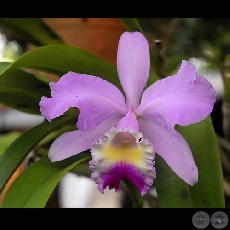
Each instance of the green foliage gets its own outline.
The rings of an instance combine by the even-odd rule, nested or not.
[[[204,120],[196,124],[185,127],[178,126],[178,130],[186,139],[190,146],[199,171],[198,183],[193,186],[190,186],[180,179],[163,160],[163,159],[157,156],[156,161],[157,179],[156,177],[156,187],[159,194],[158,196],[159,202],[161,207],[167,207],[176,208],[180,207],[187,208],[224,208],[225,206],[223,183],[223,176],[220,159],[216,137],[212,125],[211,118],[209,117]]]
[[[60,127],[61,127],[67,123],[74,122],[72,121],[76,122],[77,118],[76,116],[62,116],[62,117],[54,119],[54,120],[51,124],[47,121],[30,129],[30,130],[26,132],[21,135],[8,146],[0,157],[0,165],[2,165],[2,167],[0,167],[0,192],[2,191],[5,185],[13,173],[25,158],[36,146],[40,141],[53,131]]]
[[[10,29],[26,42],[34,44],[36,46],[57,45],[61,45],[65,44],[65,43],[59,35],[43,22],[43,20],[39,18],[0,18],[0,24]]]
[[[9,69],[0,75],[0,102],[10,107],[29,113],[40,114],[39,106],[39,102],[42,95],[46,95],[46,96],[50,95],[48,84],[40,80],[33,75],[22,70],[17,68],[13,69]]]
[[[65,45],[50,45],[37,48],[24,54],[12,63],[0,63],[0,103],[2,103],[13,108],[26,112],[40,114],[39,106],[39,102],[42,96],[50,96],[50,90],[47,82],[39,78],[34,70],[57,75],[58,77],[70,71],[89,74],[101,77],[120,87],[116,69],[115,66],[104,59],[78,48]]]
[[[60,162],[51,163],[47,156],[45,156],[33,164],[21,173],[9,189],[5,196],[1,208],[44,208],[47,201],[57,184],[64,175],[74,167],[89,160],[92,157],[88,154],[82,153],[78,155],[65,160]],[[17,190],[17,196],[14,195]]]
[[[15,139],[21,135],[21,133],[17,131],[14,132],[13,132],[2,134],[0,136],[0,157],[3,153],[7,148]]]

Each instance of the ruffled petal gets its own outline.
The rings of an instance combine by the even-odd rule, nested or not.
[[[64,133],[57,138],[51,145],[50,149],[49,150],[48,156],[52,162],[55,161],[60,161],[62,160],[70,157],[86,150],[91,149],[92,145],[94,141],[99,139],[104,133],[112,127],[115,127],[121,118],[120,116],[112,116],[107,119],[94,129],[91,131],[86,132],[82,132],[78,130]]]
[[[52,119],[61,115],[65,112],[71,107],[76,107],[80,109],[80,113],[77,125],[81,131],[87,131],[91,130],[101,123],[101,122],[109,117],[109,116],[117,114],[121,114],[125,115],[127,113],[127,109],[125,104],[125,100],[124,96],[118,88],[112,84],[98,77],[93,76],[84,74],[78,74],[73,72],[69,72],[62,76],[59,81],[55,83],[53,82],[50,83],[52,98],[42,97],[40,103],[40,108],[42,115],[44,115],[48,121],[51,121]]]
[[[216,93],[212,85],[206,78],[202,77],[196,77],[197,70],[195,68],[192,64],[186,61],[182,61],[181,66],[177,74],[163,79],[156,82],[145,90],[142,97],[141,103],[139,107],[136,111],[136,114],[139,116],[149,115],[160,120],[164,120],[170,128],[177,124],[184,126],[198,122],[206,118],[210,114],[213,109],[214,104],[216,100]]]
[[[138,106],[140,101],[140,97],[143,91],[145,85],[149,76],[150,63],[149,46],[147,41],[141,33],[137,32],[125,32],[121,35],[118,47],[117,58],[117,66],[119,78],[122,86],[126,95],[126,103],[128,108],[134,109]]]
[[[148,138],[154,149],[156,153],[160,155],[177,175],[188,184],[193,185],[198,181],[198,170],[193,157],[190,147],[186,141],[180,133],[173,129],[169,129],[157,121],[153,121],[150,117],[142,117],[138,119],[140,130],[145,138]]]
[[[132,137],[132,141],[128,142],[123,142],[123,140],[119,134],[122,134],[115,128],[113,128],[106,133],[105,134],[105,138],[103,137],[99,139],[99,142],[94,142],[91,150],[92,158],[90,162],[90,168],[92,171],[91,177],[98,185],[98,190],[102,193],[104,193],[104,189],[108,186],[110,190],[114,188],[117,193],[120,189],[119,187],[121,179],[125,178],[131,181],[137,188],[140,192],[142,196],[145,194],[152,185],[154,180],[156,176],[154,165],[154,160],[155,154],[151,144],[149,144],[148,140],[144,138],[140,132],[131,132],[127,131]]]

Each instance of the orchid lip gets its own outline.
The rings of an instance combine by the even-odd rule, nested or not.
[[[119,185],[121,180],[125,178],[131,181],[139,190],[142,195],[144,195],[153,183],[156,176],[154,165],[154,161],[155,153],[152,146],[147,139],[143,138],[142,133],[138,132],[134,132],[127,130],[121,129],[119,130],[114,127],[104,134],[104,137],[100,137],[99,142],[94,142],[91,150],[92,158],[90,162],[90,168],[92,172],[91,178],[98,184],[98,189],[103,193],[104,190],[108,185],[110,189],[114,188],[116,192],[119,191]]]

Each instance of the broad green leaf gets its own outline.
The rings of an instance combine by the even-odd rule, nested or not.
[[[0,157],[0,193],[10,177],[21,163],[26,156],[31,152],[40,141],[50,133],[56,129],[63,126],[63,125],[68,124],[71,122],[75,123],[77,120],[77,116],[62,116],[58,118],[56,118],[50,123],[47,121],[43,121],[45,122],[32,128],[26,132],[24,133],[13,142],[11,144]]]
[[[60,76],[67,73],[69,71],[73,71],[78,73],[91,74],[96,76],[101,77],[109,81],[114,84],[119,83],[116,67],[115,65],[100,57],[76,47],[64,45],[52,45],[40,47],[28,52],[20,57],[13,64],[12,62],[11,68],[17,68],[21,67],[26,68],[35,69],[44,71],[48,73],[56,74]]]
[[[50,90],[48,84],[28,73],[20,69],[12,69],[14,70],[9,69],[9,70],[4,72],[0,77],[0,103],[18,110],[29,113],[40,114],[39,103],[43,95],[48,96],[50,95]]]
[[[193,153],[195,161],[197,165],[199,172],[199,176],[198,183],[190,188],[191,192],[192,199],[195,207],[202,208],[224,208],[225,204],[224,195],[223,180],[223,176],[221,162],[218,147],[216,136],[213,127],[210,115],[208,118],[196,124],[191,125],[187,127],[178,127],[178,129],[185,138],[189,144]]]
[[[3,25],[8,28],[26,42],[31,43],[37,46],[56,45],[60,45],[65,44],[65,43],[61,37],[45,23],[42,19],[38,18],[0,18],[0,24]]]
[[[26,53],[20,57],[14,62],[10,64],[2,63],[2,69],[0,77],[0,102],[6,105],[25,112],[35,113],[39,113],[39,101],[43,95],[50,97],[50,90],[47,83],[40,80],[31,73],[24,72],[21,68],[39,70],[51,74],[55,74],[60,76],[70,71],[94,75],[109,81],[121,88],[117,73],[116,66],[102,58],[96,56],[79,48],[63,45],[55,45],[53,46],[44,46],[33,50]]]
[[[17,138],[21,135],[21,133],[17,131],[13,131],[8,133],[2,134],[0,134],[0,156],[1,156],[10,144]]]
[[[162,208],[193,208],[193,204],[190,191],[189,186],[176,175],[167,164],[160,156],[156,154],[155,162],[156,172],[156,176],[155,183],[159,205]]]
[[[11,63],[12,62],[0,62],[0,74],[10,67]]]
[[[91,155],[84,153],[79,154],[65,160],[57,162],[51,162],[46,155],[40,159],[32,164],[21,173],[15,180],[9,188],[6,193],[3,200],[1,208],[44,208],[52,192],[58,183],[64,175],[74,167],[78,165],[87,161],[91,158]]]
[[[222,170],[215,133],[212,124],[210,116],[208,118],[198,123],[184,127],[178,126],[177,129],[185,138],[190,146],[199,171],[199,178],[198,183],[193,186],[188,185],[177,176],[165,162],[163,159],[158,156],[156,158],[156,165],[157,177],[155,181],[160,207],[165,208],[183,208],[187,207],[194,208],[224,208],[225,204],[224,200],[223,179]]]

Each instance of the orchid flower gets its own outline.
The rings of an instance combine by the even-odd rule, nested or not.
[[[137,188],[142,196],[146,193],[153,184],[156,177],[155,160],[155,153],[160,155],[176,174],[189,185],[194,185],[198,180],[198,171],[190,147],[182,135],[173,127],[177,125],[186,126],[203,120],[211,113],[216,99],[216,94],[214,88],[206,78],[196,76],[197,71],[193,65],[187,61],[183,60],[179,69],[176,74],[157,81],[145,89],[149,75],[150,61],[149,44],[141,32],[124,32],[120,37],[117,54],[117,69],[119,78],[124,94],[114,85],[100,77],[72,72],[71,71],[64,75],[56,82],[50,82],[52,98],[42,97],[40,103],[40,109],[43,116],[50,122],[54,118],[60,116],[71,107],[76,107],[81,111],[76,125],[79,130],[62,133],[51,145],[48,156],[52,162],[62,160],[84,151],[91,149],[92,158],[88,165],[92,172],[91,177],[98,186],[98,190],[103,194],[105,188],[114,189],[117,193],[120,189],[119,184],[123,178],[130,180]]]

